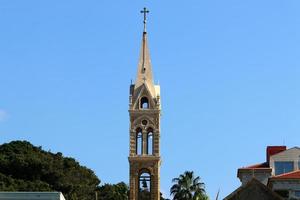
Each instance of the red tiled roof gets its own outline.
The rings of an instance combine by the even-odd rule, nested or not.
[[[279,175],[273,177],[270,179],[300,179],[300,170],[296,170],[298,171],[295,171]]]
[[[265,163],[261,163],[253,165],[240,168],[241,169],[269,169],[270,168],[267,162],[263,162]]]

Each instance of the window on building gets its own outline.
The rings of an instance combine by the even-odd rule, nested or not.
[[[297,192],[296,190],[294,194],[296,197],[300,197],[300,190],[297,190]]]
[[[138,155],[142,155],[143,151],[143,142],[142,131],[141,129],[137,129],[136,140],[136,154]]]
[[[140,101],[140,108],[143,109],[149,109],[149,102],[147,97],[142,97]]]
[[[276,162],[275,163],[275,175],[278,175],[286,173],[293,171],[294,171],[294,162],[290,161],[278,161]]]

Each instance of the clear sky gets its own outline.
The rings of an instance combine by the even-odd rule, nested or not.
[[[221,191],[220,196],[224,197],[240,185],[236,168],[265,161],[265,149],[267,145],[285,145],[289,147],[300,146],[300,0],[253,0],[249,1],[231,0],[194,0],[176,1],[166,0],[160,1],[130,0],[44,1],[0,0],[0,143],[16,140],[27,140],[47,150],[74,157],[82,164],[94,170],[103,183],[128,182],[129,125],[128,112],[128,100],[130,80],[135,78],[142,32],[142,17],[139,11],[146,5],[150,11],[148,23],[149,43],[155,79],[161,86],[163,116],[162,117],[161,148],[163,161],[161,172],[161,189],[168,196],[172,178],[187,170],[193,170],[205,183],[208,194],[214,199],[219,187]]]

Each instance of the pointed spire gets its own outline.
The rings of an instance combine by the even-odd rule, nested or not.
[[[135,89],[139,88],[141,85],[146,84],[150,91],[152,95],[155,95],[155,92],[153,80],[151,62],[150,55],[148,45],[146,27],[146,14],[150,12],[148,11],[145,7],[143,11],[140,12],[144,14],[144,29],[143,34],[139,60],[138,67],[137,75],[135,83]]]

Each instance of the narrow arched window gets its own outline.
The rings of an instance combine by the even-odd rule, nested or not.
[[[143,109],[149,109],[149,102],[147,97],[142,97],[140,101],[140,108]]]
[[[147,154],[149,155],[153,155],[153,130],[151,129],[149,129],[147,135]]]
[[[137,129],[136,140],[136,154],[138,155],[142,155],[143,151],[143,142],[142,131],[141,129]]]

